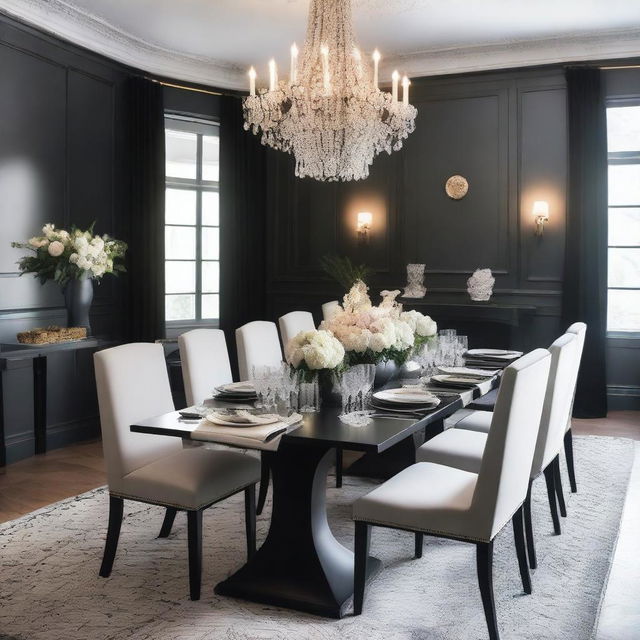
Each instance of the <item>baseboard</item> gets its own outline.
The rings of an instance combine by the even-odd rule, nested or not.
[[[75,443],[97,438],[100,434],[99,420],[96,415],[78,420],[47,426],[47,450],[52,450],[64,447]],[[6,437],[6,463],[10,464],[33,456],[35,449],[35,438],[33,432],[26,432]]]
[[[626,385],[607,385],[607,397],[609,410],[640,410],[640,386]]]

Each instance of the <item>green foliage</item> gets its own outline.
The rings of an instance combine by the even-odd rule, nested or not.
[[[321,258],[320,263],[323,270],[343,287],[347,292],[357,280],[361,280],[366,283],[372,272],[370,268],[364,264],[358,265],[354,265],[348,257],[342,257],[335,255],[326,255]]]

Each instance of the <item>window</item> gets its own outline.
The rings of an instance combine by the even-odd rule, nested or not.
[[[166,116],[165,121],[166,147],[165,263],[165,310],[167,322],[212,321],[219,319],[219,142],[218,125],[212,122],[191,119],[178,116]]]
[[[608,330],[616,332],[640,332],[640,104],[630,105],[614,106],[607,109],[609,174],[608,247]]]

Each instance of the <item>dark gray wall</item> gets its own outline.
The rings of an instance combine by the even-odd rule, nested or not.
[[[495,302],[535,306],[535,316],[520,341],[521,346],[549,343],[560,330],[559,320],[565,236],[565,210],[567,167],[566,89],[562,70],[536,71],[528,70],[450,78],[425,78],[412,81],[412,101],[418,109],[416,131],[409,136],[402,151],[376,158],[367,181],[343,184],[326,184],[294,178],[291,158],[271,152],[269,165],[267,297],[272,318],[297,307],[318,313],[319,304],[343,294],[321,271],[318,258],[330,252],[347,255],[376,268],[371,289],[401,288],[406,281],[405,271],[407,262],[424,262],[427,266],[427,302],[467,303],[466,280],[477,267],[491,267],[496,277]],[[542,238],[535,237],[531,207],[538,198],[550,201],[551,219]],[[355,227],[357,211],[373,211],[374,217],[370,246],[358,247]],[[452,174],[463,174],[469,182],[469,194],[459,202],[449,199],[443,185]]]
[[[126,174],[123,147],[125,131],[123,85],[129,73],[124,68],[78,48],[49,37],[0,15],[0,227],[0,342],[15,341],[17,331],[66,322],[62,296],[56,284],[41,285],[31,276],[18,277],[16,263],[24,252],[10,247],[10,242],[36,236],[47,221],[66,228],[72,223],[84,228],[95,220],[95,231],[125,238],[126,220]],[[98,434],[98,425],[91,353],[74,354],[62,353],[49,357],[48,442],[53,447]],[[31,365],[27,360],[23,366],[2,372],[7,454],[9,463],[33,452],[32,384]],[[91,319],[94,335],[116,338],[121,335],[124,318],[121,284],[107,277],[95,290]]]

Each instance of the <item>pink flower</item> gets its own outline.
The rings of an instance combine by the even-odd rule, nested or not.
[[[64,251],[64,246],[62,242],[54,241],[49,244],[48,248],[48,252],[51,256],[55,257],[59,257]]]

